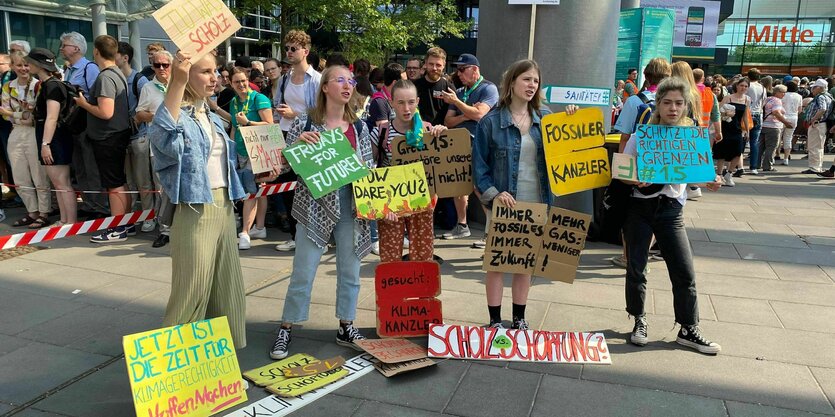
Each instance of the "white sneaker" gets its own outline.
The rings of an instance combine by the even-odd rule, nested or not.
[[[751,169],[750,172],[751,175],[758,175],[759,173],[760,172],[756,169]]]
[[[263,239],[265,239],[267,236],[266,228],[260,228],[253,226],[254,227],[250,229],[249,234],[250,238]]]
[[[789,165],[789,160],[787,159],[783,159],[782,164],[782,165],[787,166]]]
[[[732,175],[730,172],[728,172],[724,174],[723,178],[724,182],[724,186],[730,187],[734,187],[735,185]]]
[[[296,245],[294,240],[290,240],[284,242],[277,245],[276,244],[275,250],[277,251],[286,252],[290,252],[295,250]]]
[[[373,242],[372,245],[371,252],[376,255],[379,255],[380,251],[380,248],[379,241],[375,242]]]
[[[238,234],[239,240],[238,247],[239,245],[239,250],[247,250],[251,248],[251,241],[250,236],[246,233],[242,232]]]
[[[152,232],[156,227],[156,223],[157,224],[155,220],[151,219],[152,220],[148,220],[144,221],[141,227],[141,232],[146,233]]]
[[[410,246],[410,242],[408,238],[404,237],[403,242],[403,247],[404,249],[408,249]]]
[[[702,197],[702,192],[700,188],[698,187],[689,187],[687,191],[687,199],[689,200],[696,199]]]

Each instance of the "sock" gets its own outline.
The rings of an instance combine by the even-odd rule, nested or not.
[[[494,323],[500,323],[501,321],[501,305],[495,306],[489,306],[488,304],[488,309],[490,317],[490,320],[491,324]]]
[[[521,320],[525,318],[525,311],[526,305],[524,304],[519,304],[513,303],[512,306],[513,318],[513,322]]]
[[[458,223],[459,226],[467,227],[469,226],[465,223]]]

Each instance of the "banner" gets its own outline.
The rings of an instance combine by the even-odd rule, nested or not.
[[[641,182],[660,184],[675,184],[712,182],[716,177],[708,131],[708,127],[689,127],[654,125],[638,125],[635,134],[638,153],[637,163],[638,167],[638,177]]]
[[[191,62],[195,62],[201,57],[212,50],[240,29],[241,25],[237,18],[221,0],[173,0],[152,14],[153,17],[179,49],[183,52],[191,54]]]
[[[523,274],[530,274],[549,279],[572,283],[576,276],[576,271],[592,217],[585,214],[543,204],[517,202],[513,209],[494,203],[490,226],[487,233],[485,251],[482,268],[486,271]]]
[[[319,140],[315,145],[299,141],[283,150],[283,154],[293,169],[309,188],[313,197],[317,199],[327,194],[368,175],[369,170],[357,155],[348,140],[340,129],[320,132]]]
[[[721,2],[704,0],[641,0],[641,7],[648,7],[668,9],[674,10],[675,16],[673,46],[679,48],[715,48],[717,37]]]
[[[357,210],[357,217],[373,220],[385,218],[387,213],[392,212],[400,216],[407,216],[413,213],[428,210],[431,202],[424,168],[421,163],[417,162],[412,164],[372,169],[369,175],[353,183],[354,200]]]
[[[611,174],[607,152],[603,146],[605,139],[605,132],[603,114],[597,106],[578,110],[575,114],[555,113],[544,116],[542,120],[542,133],[547,172],[552,193],[561,196],[591,189],[607,186],[611,180]]]
[[[628,69],[635,68],[638,72],[637,86],[641,86],[644,82],[643,69],[652,58],[660,57],[671,61],[673,51],[674,11],[665,9],[639,8],[620,11],[615,79],[626,79]]]
[[[567,332],[557,332],[530,330],[499,329],[479,326],[437,325],[432,324],[430,328],[428,340],[428,356],[432,358],[449,358],[475,360],[496,360],[520,362],[539,362],[585,364],[611,364],[611,356],[603,333]]]
[[[613,179],[624,180],[638,181],[637,170],[635,159],[632,155],[620,153],[613,153],[611,165],[613,172],[612,177]]]
[[[280,158],[281,152],[286,146],[280,126],[277,124],[268,124],[270,125],[248,126],[243,126],[239,127],[252,167],[253,174],[259,174],[265,172],[271,171],[273,167],[281,168]]]
[[[124,336],[123,345],[132,394],[137,415],[162,416],[188,415],[194,417],[208,416],[246,401],[247,397],[242,382],[240,371],[226,316],[214,319],[195,322]]]
[[[443,135],[437,138],[429,136],[424,150],[419,150],[407,144],[405,136],[395,137],[391,143],[392,165],[404,165],[415,162],[423,162],[426,176],[431,194],[442,198],[468,195],[473,192],[472,167],[472,149],[471,138],[468,130],[462,128],[446,130]]]
[[[409,337],[427,335],[429,323],[443,323],[441,301],[436,298],[441,293],[440,268],[436,262],[428,261],[422,262],[412,261],[410,262],[391,262],[379,264],[376,269],[375,284],[377,315],[377,332],[380,337]]]
[[[608,110],[612,104],[611,97],[611,90],[606,88],[565,86],[543,86],[542,88],[545,101],[550,104],[572,104],[584,106],[605,106]]]

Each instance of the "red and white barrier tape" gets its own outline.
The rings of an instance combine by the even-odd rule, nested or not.
[[[82,194],[130,194],[153,193],[157,194],[161,192],[160,190],[136,191],[129,190],[127,191],[102,191],[80,190],[70,190],[72,191],[52,189],[18,185],[6,183],[0,183],[0,186],[4,186],[15,189],[33,190],[40,191],[46,191],[58,193],[61,192],[71,192],[77,195]]]
[[[5,186],[11,188],[35,190],[44,190],[52,192],[73,192],[77,194],[129,194],[152,193],[160,193],[160,190],[138,191],[114,191],[110,192],[106,191],[92,191],[76,190],[70,191],[51,189],[40,189],[40,188],[4,183],[0,183],[0,186]],[[256,194],[247,194],[243,199],[250,199],[267,196],[292,190],[296,188],[296,181],[277,184],[267,184],[260,187]]]
[[[153,210],[144,210],[105,218],[92,220],[59,226],[49,227],[45,227],[37,230],[6,236],[0,236],[0,249],[7,249],[15,247],[23,246],[78,235],[130,224],[134,224],[138,222],[154,218],[155,214]]]
[[[289,182],[277,184],[268,184],[262,187],[254,194],[247,194],[244,198],[244,200],[257,198],[290,191],[296,189],[297,181],[292,181],[294,182]]]

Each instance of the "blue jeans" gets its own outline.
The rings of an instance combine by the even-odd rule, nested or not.
[[[340,216],[332,234],[336,244],[336,269],[337,273],[336,294],[336,317],[341,320],[350,321],[355,320],[360,284],[360,260],[355,251],[355,236],[357,232],[353,212],[353,199],[351,185],[338,189],[340,204]],[[298,323],[308,320],[310,301],[313,282],[322,256],[326,250],[317,246],[307,235],[307,227],[299,222],[297,226],[295,255],[293,261],[293,270],[285,299],[282,317],[282,321],[288,323]]]
[[[760,145],[759,140],[762,128],[762,114],[752,114],[752,118],[754,126],[749,133],[749,144],[750,148],[749,159],[749,169],[759,169],[760,159]]]

